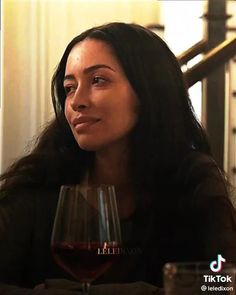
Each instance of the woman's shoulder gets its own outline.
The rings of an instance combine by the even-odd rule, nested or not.
[[[0,207],[10,206],[11,204],[20,203],[30,203],[34,202],[35,192],[34,190],[26,188],[20,188],[18,189],[8,190],[4,189],[0,189]]]
[[[218,171],[218,166],[216,162],[213,157],[205,153],[195,150],[190,150],[182,159],[182,161],[180,161],[180,169],[182,169],[181,172],[183,172],[183,169],[187,170],[188,172],[193,171],[197,171],[195,170],[199,168],[203,169],[204,168],[205,170],[211,168],[217,168]]]
[[[32,224],[37,219],[47,219],[49,215],[55,212],[56,207],[58,198],[58,190],[53,189],[39,189],[26,188],[13,191],[0,191],[0,237],[6,228],[14,227],[19,228],[24,225],[27,227],[27,224]]]
[[[177,176],[177,184],[181,193],[180,206],[184,211],[189,210],[189,212],[196,211],[203,212],[218,211],[223,213],[225,207],[226,212],[231,212],[235,217],[236,215],[233,204],[234,198],[232,191],[232,187],[226,178],[226,176],[222,170],[218,166],[212,157],[196,151],[193,151],[187,155],[180,166]]]
[[[187,190],[189,189],[200,188],[200,186],[204,186],[205,190],[208,189],[209,191],[214,190],[220,192],[224,194],[227,193],[227,183],[225,175],[211,156],[197,151],[191,151],[185,156],[179,166],[176,176],[176,182],[181,186]]]
[[[0,211],[9,210],[18,211],[23,213],[25,211],[31,210],[35,207],[37,203],[45,203],[46,207],[51,202],[58,196],[59,192],[60,191],[56,188],[42,188],[44,189],[37,188],[23,187],[25,188],[20,188],[12,190],[0,190]]]

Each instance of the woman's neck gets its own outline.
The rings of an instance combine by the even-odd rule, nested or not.
[[[129,175],[128,157],[127,152],[117,154],[111,153],[98,153],[96,154],[93,166],[90,172],[90,180],[92,183],[101,184],[111,184],[116,186],[125,185],[125,184],[130,182]]]
[[[114,185],[116,193],[117,199],[118,210],[121,218],[126,218],[130,216],[135,210],[135,194],[133,185],[130,177],[129,170],[129,164],[128,159],[129,155],[128,150],[114,150],[113,148],[112,152],[96,153],[94,164],[89,172],[89,182],[92,184],[103,184]]]

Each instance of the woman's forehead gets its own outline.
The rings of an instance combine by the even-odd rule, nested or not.
[[[85,69],[98,65],[103,65],[111,68],[114,70],[123,70],[119,62],[110,45],[103,41],[89,38],[82,41],[74,45],[68,56],[66,64],[66,73],[71,67],[78,66]]]

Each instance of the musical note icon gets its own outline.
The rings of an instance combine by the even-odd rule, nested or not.
[[[223,262],[226,262],[226,259],[221,256],[223,255],[219,254],[217,256],[217,260],[212,261],[210,264],[210,268],[213,272],[217,272],[221,271]]]

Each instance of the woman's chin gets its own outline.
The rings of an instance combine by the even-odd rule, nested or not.
[[[83,150],[93,152],[95,152],[101,149],[101,146],[97,144],[93,143],[83,142],[78,142],[79,147]]]

